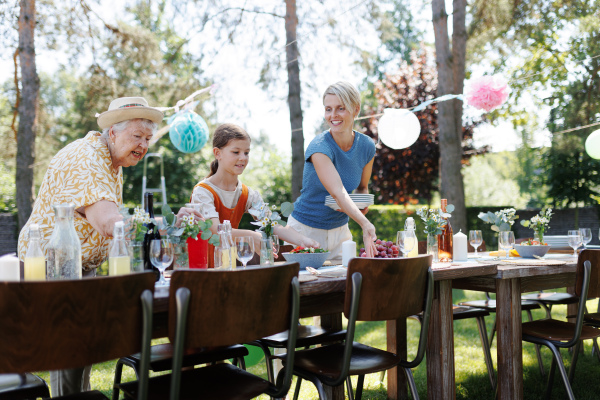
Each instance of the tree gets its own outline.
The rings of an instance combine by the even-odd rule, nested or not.
[[[20,0],[19,29],[19,46],[18,50],[21,69],[21,94],[18,99],[19,125],[17,136],[16,177],[15,176],[19,231],[24,226],[31,213],[33,204],[33,169],[35,158],[35,140],[37,128],[37,121],[39,86],[39,78],[37,74],[35,55],[35,41],[36,7],[35,0]]]
[[[286,14],[285,19],[286,41],[286,54],[288,81],[288,102],[290,113],[290,122],[292,131],[291,138],[292,159],[291,163],[292,169],[292,174],[291,178],[292,186],[292,199],[294,200],[299,197],[302,184],[303,169],[304,163],[304,142],[302,122],[301,89],[300,80],[299,57],[296,30],[298,22],[296,10],[296,0],[286,0]]]
[[[381,142],[377,146],[377,152],[374,162],[371,187],[379,203],[398,204],[417,203],[420,199],[431,203],[432,193],[438,189],[440,147],[439,138],[440,127],[438,112],[439,103],[435,103],[416,114],[421,124],[421,133],[417,142],[408,148],[397,150],[391,149]],[[438,96],[438,82],[436,70],[428,60],[427,52],[423,50],[419,56],[413,51],[410,63],[404,62],[395,74],[388,74],[385,78],[374,83],[373,88],[374,105],[365,105],[365,112],[372,115],[381,114],[385,108],[410,108]],[[487,148],[476,149],[473,147],[472,136],[475,124],[471,123],[462,130],[462,138],[461,161],[466,164],[471,156],[486,152]],[[372,118],[361,122],[363,132],[378,140],[377,126],[378,119]]]
[[[449,202],[455,205],[453,220],[454,229],[460,229],[466,231],[466,209],[464,195],[464,186],[461,171],[462,103],[459,99],[438,103],[438,115],[440,151],[440,190],[442,198],[447,198]],[[432,6],[438,76],[438,95],[453,94],[462,94],[465,76],[466,48],[467,36],[465,23],[466,13],[466,0],[453,0],[453,26],[452,43],[450,44],[448,32],[447,15],[445,8],[445,0],[432,0]]]

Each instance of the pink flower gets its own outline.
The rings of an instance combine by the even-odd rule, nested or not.
[[[466,99],[468,104],[479,109],[489,112],[499,107],[507,100],[510,90],[506,81],[500,76],[497,75],[493,76],[483,76],[470,81],[467,85],[466,91]]]

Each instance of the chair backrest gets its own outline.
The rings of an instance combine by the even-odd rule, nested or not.
[[[170,399],[179,399],[179,389],[181,378],[181,368],[184,348],[192,348],[222,346],[248,342],[288,330],[289,336],[287,348],[288,362],[293,366],[299,313],[299,284],[298,279],[299,263],[289,263],[272,267],[227,271],[213,270],[175,271],[172,276],[170,286],[169,317],[169,336],[174,346],[173,369],[171,380]],[[291,384],[293,369],[288,368],[285,372],[283,379],[278,379],[277,386],[270,384],[266,393],[275,398],[284,397]]]
[[[209,346],[223,346],[248,342],[289,329],[292,298],[292,278],[298,277],[299,263],[289,263],[281,266],[230,271],[210,270],[184,271],[178,270],[173,273],[170,285],[169,316],[169,338],[174,342],[177,328],[177,304],[176,293],[179,288],[188,288],[191,292],[188,308],[185,337],[185,348],[193,348]]]
[[[155,276],[152,272],[114,277],[102,277],[77,280],[26,282],[0,282],[0,373],[17,373],[74,368],[121,357],[142,351],[147,359],[149,355],[152,324],[152,305]]]
[[[575,293],[577,296],[581,296],[584,275],[583,271],[584,261],[590,261],[591,266],[589,284],[587,299],[590,299],[600,297],[600,250],[585,249],[579,255],[577,268]]]
[[[344,313],[349,318],[352,298],[352,283],[351,276],[358,271],[362,276],[362,280],[357,320],[368,321],[393,320],[408,317],[424,311],[428,279],[428,270],[432,262],[432,255],[422,255],[417,257],[384,259],[364,258],[355,258],[350,260],[348,267]]]

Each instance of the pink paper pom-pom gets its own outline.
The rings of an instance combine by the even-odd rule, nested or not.
[[[510,90],[507,83],[503,77],[495,75],[496,76],[484,76],[475,79],[469,82],[466,91],[466,99],[468,104],[479,109],[484,110],[488,112],[499,107],[507,100]]]

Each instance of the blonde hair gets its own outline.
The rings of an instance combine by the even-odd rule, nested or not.
[[[231,140],[247,140],[251,142],[251,139],[247,132],[242,128],[234,124],[228,123],[219,126],[215,131],[213,135],[213,148],[217,148],[221,149],[227,146]],[[213,175],[217,172],[218,168],[218,160],[215,159],[211,162],[209,174],[205,177],[207,178]]]
[[[344,81],[339,81],[329,86],[325,91],[323,95],[323,104],[327,95],[336,95],[344,107],[353,114],[354,117],[356,117],[360,111],[361,103],[360,93],[358,91],[355,86],[348,82]]]

